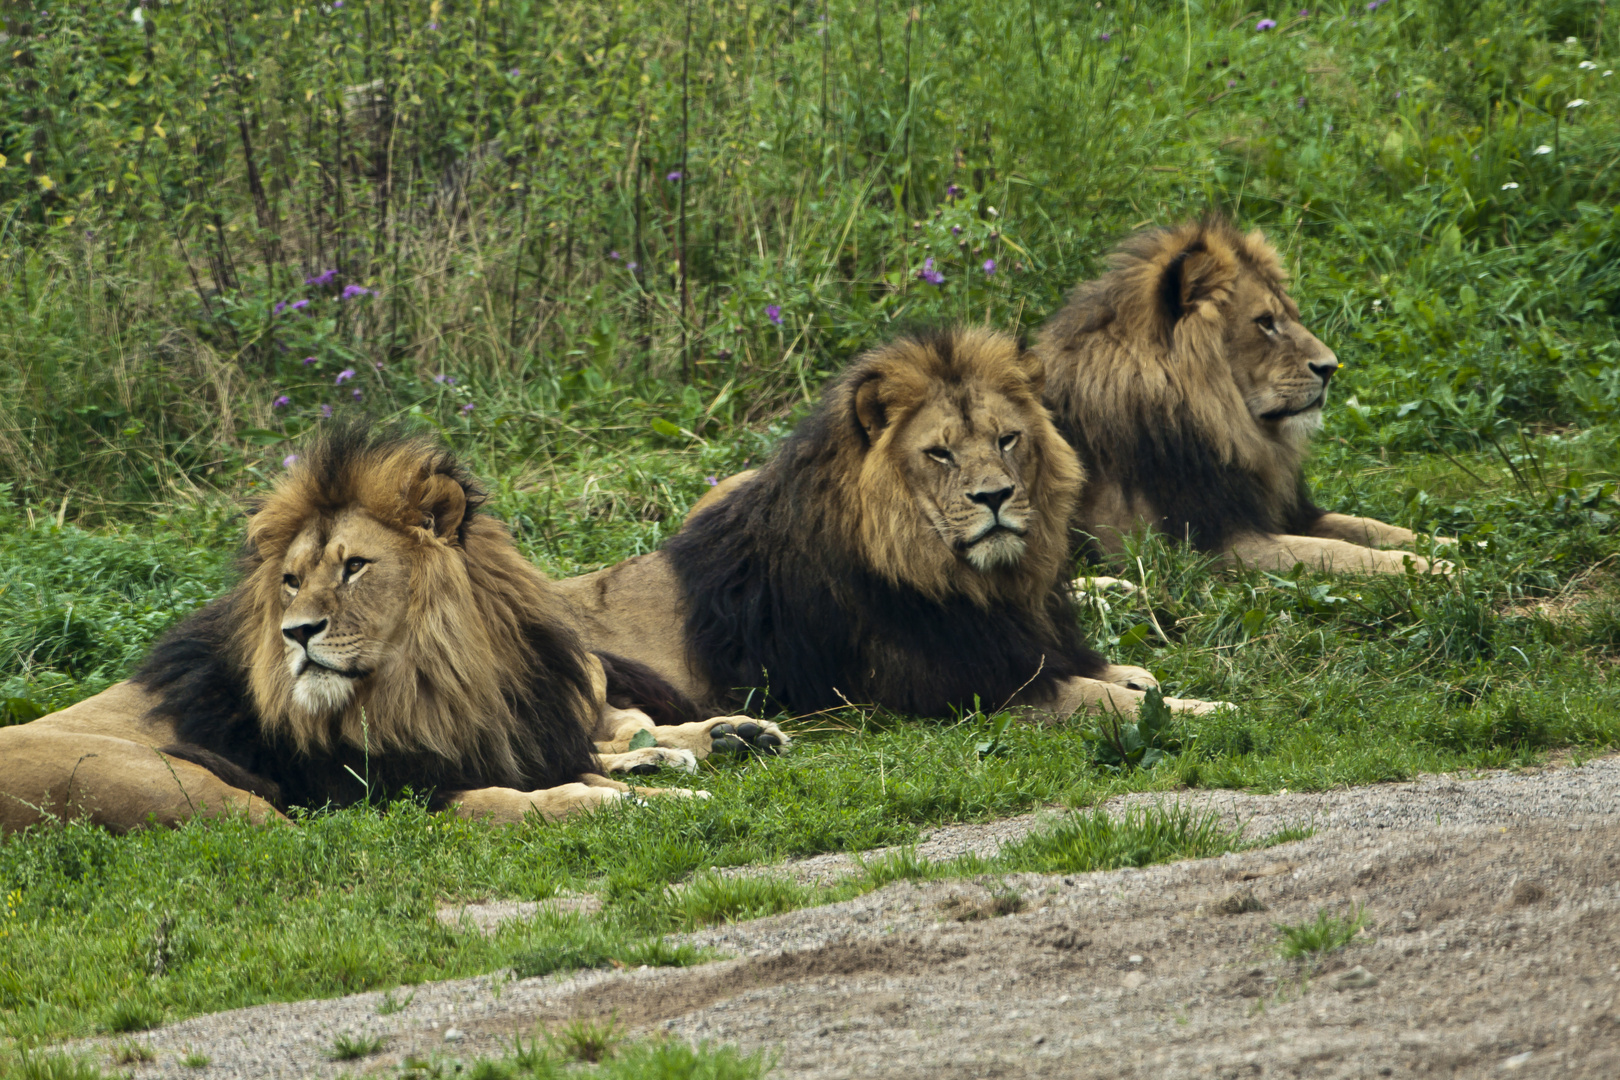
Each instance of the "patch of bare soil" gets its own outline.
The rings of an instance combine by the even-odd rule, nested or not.
[[[890,886],[853,901],[688,935],[735,958],[694,968],[592,973],[518,981],[481,978],[418,986],[406,1009],[379,1016],[383,994],[258,1007],[193,1019],[149,1034],[157,1061],[135,1069],[139,1077],[200,1075],[179,1062],[189,1048],[212,1058],[207,1077],[301,1077],[385,1071],[409,1052],[471,1058],[500,1052],[512,1035],[582,1017],[615,1017],[631,1031],[770,1048],[784,1077],[1141,1077],[1620,1076],[1620,759],[1573,767],[1301,795],[1186,794],[1181,801],[1249,820],[1256,832],[1313,819],[1318,831],[1312,839],[1255,852],[1139,870]],[[1342,915],[1365,906],[1367,931],[1314,966],[1281,958],[1275,924],[1312,921],[1322,909]],[[367,1061],[338,1066],[323,1054],[344,1031],[387,1036],[383,1052]]]

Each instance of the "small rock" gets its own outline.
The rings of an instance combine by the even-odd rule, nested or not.
[[[1512,894],[1512,900],[1515,905],[1520,906],[1535,904],[1546,897],[1546,889],[1538,883],[1527,881],[1522,881],[1515,885]]]
[[[1509,1071],[1516,1070],[1527,1063],[1533,1055],[1533,1051],[1526,1051],[1503,1060],[1499,1065],[1500,1069]]]
[[[1331,984],[1336,991],[1343,991],[1369,988],[1378,985],[1378,979],[1370,973],[1363,967],[1359,965],[1349,970],[1340,973],[1332,977]]]
[[[1034,1045],[1041,1045],[1046,1041],[1046,1037],[1043,1033],[1034,1037],[1033,1042]]]
[[[1143,973],[1139,971],[1134,971],[1126,974],[1122,980],[1122,985],[1127,989],[1135,989],[1145,984],[1147,980],[1147,976]]]
[[[1137,954],[1133,954],[1128,957],[1128,962],[1132,964],[1141,964],[1144,960],[1144,956]]]
[[[465,1036],[461,1030],[455,1027],[450,1027],[445,1030],[443,1037],[446,1042],[458,1042],[463,1040]]]

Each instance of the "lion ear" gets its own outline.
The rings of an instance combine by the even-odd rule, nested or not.
[[[1165,267],[1159,282],[1159,295],[1164,312],[1171,324],[1198,311],[1203,303],[1217,298],[1230,286],[1232,271],[1229,261],[1221,258],[1207,248],[1201,239],[1175,255]]]
[[[883,396],[884,384],[882,373],[873,371],[856,386],[854,393],[854,407],[857,421],[863,430],[869,444],[874,443],[888,423],[888,408]]]
[[[1045,367],[1040,355],[1036,352],[1023,346],[1022,342],[1016,365],[1024,376],[1033,395],[1039,397],[1043,391],[1046,379]]]
[[[452,477],[441,474],[433,474],[424,481],[418,507],[422,515],[421,525],[443,540],[453,536],[460,526],[465,515],[467,502],[465,491]]]

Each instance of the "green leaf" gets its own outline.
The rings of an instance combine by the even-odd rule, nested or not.
[[[629,742],[629,750],[636,750],[653,747],[657,745],[656,737],[651,729],[639,729],[631,738]]]
[[[662,436],[670,438],[679,438],[682,433],[678,426],[662,418],[656,418],[651,421],[651,427],[654,432]]]

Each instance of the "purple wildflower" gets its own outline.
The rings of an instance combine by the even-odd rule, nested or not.
[[[350,380],[357,374],[353,368],[346,368],[336,375],[335,385],[341,385]]]
[[[931,284],[938,286],[945,282],[945,277],[941,272],[935,269],[933,257],[929,257],[925,261],[922,268],[915,273],[918,278]]]
[[[308,307],[310,301],[307,299],[301,299],[288,304],[289,310],[300,311]]]
[[[295,453],[289,453],[283,460],[282,464],[284,468],[290,468],[299,460],[299,456]]]
[[[433,380],[436,384],[454,386],[456,381],[455,377],[443,373],[439,373],[434,376]]]
[[[316,357],[310,356],[303,359],[302,364],[304,366],[312,366],[316,361]]]
[[[947,186],[946,193],[947,197],[951,199],[959,197],[964,191],[957,185],[952,183]]]
[[[639,270],[639,263],[635,261],[631,261],[627,263],[627,270],[633,273]]]
[[[1366,5],[1366,11],[1370,13],[1375,12],[1389,0],[1370,0]]]
[[[1306,108],[1307,100],[1304,96],[1297,97],[1296,104],[1298,108]]]
[[[272,408],[279,409],[291,404],[291,400],[289,396],[285,395],[280,395],[273,400],[272,404]]]
[[[718,485],[717,477],[713,475],[710,475],[705,478],[708,485],[712,487]]]
[[[347,300],[369,295],[375,295],[374,291],[357,284],[351,284],[345,287],[341,295],[342,299]]]
[[[1235,80],[1227,80],[1226,87],[1229,89],[1235,88],[1237,84]]]
[[[1274,19],[1268,18],[1263,18],[1256,23],[1255,30],[1258,32],[1268,31],[1276,28],[1277,23]]]
[[[335,269],[328,269],[318,274],[305,279],[305,284],[313,286],[324,286],[331,283],[335,279],[337,272]]]
[[[465,416],[469,415],[474,411],[475,407],[474,403],[468,402],[462,406],[460,410],[461,414]]]
[[[962,231],[961,226],[957,225],[953,225],[950,230],[953,235],[959,235]]]
[[[1309,17],[1310,13],[1309,9],[1301,9],[1299,13],[1299,17],[1304,18]]]
[[[612,250],[608,254],[607,258],[612,261],[619,261],[621,257],[620,253],[616,250]]]
[[[987,259],[982,265],[983,272],[988,276],[993,276],[996,271],[996,263],[994,259]]]
[[[382,371],[384,367],[384,363],[381,361],[374,361],[373,365],[374,369],[378,371]]]
[[[273,308],[273,314],[278,316],[288,307],[287,302],[277,302]]]
[[[359,401],[362,400],[362,389],[357,388],[352,391],[352,396],[355,401]]]
[[[1098,35],[1098,41],[1107,42],[1111,40],[1111,34],[1105,31]]]
[[[335,10],[342,9],[344,0],[333,0],[332,4],[332,8]]]
[[[680,182],[683,178],[683,173],[678,169],[667,174],[666,179],[669,182]]]
[[[329,404],[323,404],[321,407],[321,413],[323,418],[330,419],[333,415],[333,407]]]
[[[783,323],[782,310],[779,305],[774,304],[766,306],[765,313],[769,321],[779,326]]]
[[[519,68],[513,68],[508,71],[508,76],[514,79],[518,77],[520,73]]]
[[[426,29],[433,31],[437,31],[439,28],[439,24],[435,21],[431,21],[426,25]]]

